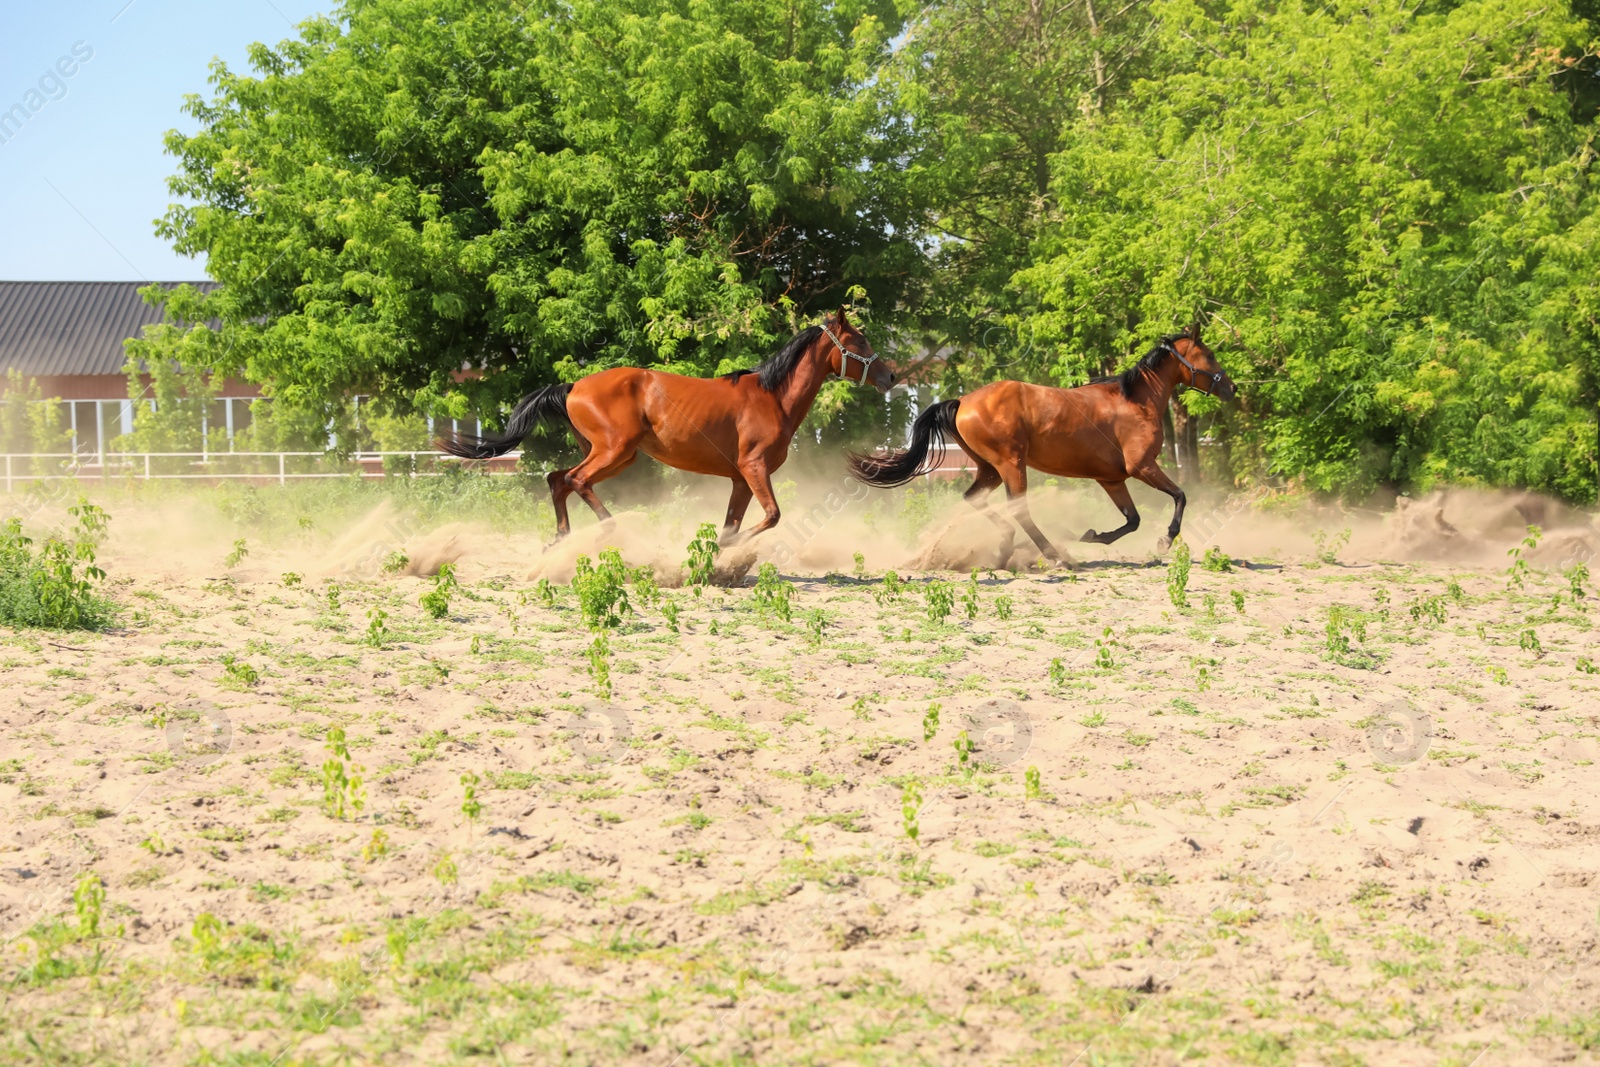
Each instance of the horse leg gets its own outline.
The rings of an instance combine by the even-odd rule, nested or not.
[[[770,472],[765,463],[759,461],[741,466],[748,489],[765,512],[763,520],[746,534],[741,536],[739,540],[747,540],[776,526],[781,514],[770,480]]]
[[[560,540],[570,533],[570,524],[567,501],[572,489],[567,479],[572,469],[556,469],[547,474],[547,484],[550,490],[557,523],[556,540]]]
[[[984,497],[1003,483],[998,470],[987,461],[968,452],[978,468],[974,483],[963,495],[963,499],[996,525],[1002,535],[1000,562],[1002,567],[1009,562],[1014,546],[1015,527],[995,511]]]
[[[1030,537],[1044,557],[1054,563],[1075,569],[1075,563],[1069,556],[1058,551],[1035,524],[1026,503],[1026,468],[1019,463],[1009,469],[1000,471],[1007,492],[1008,504],[1012,517]]]
[[[567,501],[573,489],[566,478],[575,468],[552,470],[547,476],[547,484],[551,492],[554,511],[557,521],[556,540],[558,541],[570,533],[570,524]],[[592,453],[592,447],[587,438],[573,431],[585,459]]]
[[[590,507],[601,522],[608,522],[612,517],[593,490],[595,484],[619,473],[633,463],[637,457],[637,452],[630,444],[622,447],[603,450],[597,447],[577,466],[565,473],[565,480],[571,492],[576,492]]]
[[[731,543],[731,539],[737,534],[753,494],[749,484],[742,478],[735,478],[726,515],[721,538],[726,543]]]
[[[1174,482],[1156,464],[1151,464],[1147,469],[1136,473],[1137,477],[1146,484],[1157,490],[1168,494],[1174,500],[1174,513],[1166,535],[1158,541],[1157,550],[1164,553],[1180,533],[1186,502],[1186,496],[1182,489]]]
[[[1126,520],[1123,526],[1115,530],[1104,533],[1098,533],[1091,528],[1080,538],[1084,542],[1111,544],[1125,535],[1138,529],[1140,525],[1140,517],[1124,481],[1101,481],[1099,483],[1121,512]]]

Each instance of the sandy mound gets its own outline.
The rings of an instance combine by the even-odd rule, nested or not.
[[[1384,558],[1494,564],[1523,539],[1529,526],[1540,526],[1543,532],[1539,546],[1528,554],[1529,562],[1548,567],[1565,567],[1574,560],[1592,558],[1600,548],[1600,538],[1581,513],[1551,499],[1527,492],[1494,492],[1456,489],[1435,492],[1418,499],[1399,498],[1385,521],[1380,555]]]
[[[903,566],[912,571],[954,570],[965,573],[975,568],[981,570],[1028,569],[1041,556],[1027,537],[1014,529],[1010,537],[1004,536],[990,520],[981,513],[974,512],[967,514],[956,514],[924,536],[915,553]]]
[[[426,577],[436,575],[443,564],[457,562],[465,553],[464,537],[472,528],[466,523],[450,523],[434,531],[416,538],[407,544],[403,550],[410,560],[402,573],[413,576]]]
[[[382,572],[384,562],[394,551],[404,554],[409,560],[402,574],[427,577],[437,574],[442,564],[456,562],[469,553],[466,538],[475,529],[468,523],[451,523],[431,531],[422,531],[413,518],[398,513],[390,501],[385,500],[370,511],[328,549],[318,570],[323,575],[374,577]]]
[[[1385,536],[1380,554],[1387,558],[1402,560],[1439,559],[1458,559],[1479,554],[1485,548],[1478,539],[1467,536],[1445,519],[1443,503],[1435,498],[1417,500],[1398,498],[1393,511],[1385,523]]]
[[[530,582],[543,578],[557,584],[571,583],[578,556],[586,556],[593,562],[604,548],[617,548],[628,566],[650,566],[660,586],[674,588],[684,584],[683,549],[666,543],[650,516],[640,510],[615,514],[610,521],[577,530],[545,549],[528,574]]]

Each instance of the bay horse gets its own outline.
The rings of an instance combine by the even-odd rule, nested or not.
[[[780,514],[770,477],[787,459],[792,439],[825,381],[835,377],[888,392],[895,378],[842,308],[823,322],[802,331],[757,367],[706,380],[637,367],[619,367],[589,375],[572,384],[549,385],[523,397],[512,410],[503,433],[481,437],[456,433],[435,442],[444,452],[472,460],[508,454],[539,422],[567,422],[585,455],[576,466],[547,475],[556,515],[558,540],[570,532],[567,498],[576,492],[603,522],[612,518],[594,491],[594,485],[627,469],[641,451],[668,466],[694,473],[729,478],[733,484],[722,533],[723,544],[733,544],[752,496],[761,504],[766,516],[745,538],[767,531],[779,523]]]
[[[1199,324],[1164,338],[1126,372],[1068,390],[1007,380],[993,383],[962,396],[932,405],[916,417],[910,447],[848,457],[851,471],[861,482],[880,487],[898,486],[939,467],[944,441],[951,438],[972,459],[978,474],[964,496],[1002,530],[1003,562],[1010,556],[1015,529],[983,500],[995,488],[1004,484],[1011,514],[1048,561],[1072,566],[1034,524],[1025,501],[1029,466],[1049,475],[1097,480],[1126,519],[1122,526],[1106,533],[1088,530],[1080,540],[1108,544],[1139,528],[1140,517],[1125,483],[1133,477],[1173,498],[1174,516],[1158,550],[1165,551],[1180,532],[1187,497],[1158,465],[1163,443],[1162,416],[1178,384],[1228,400],[1236,396],[1236,387],[1202,340]]]

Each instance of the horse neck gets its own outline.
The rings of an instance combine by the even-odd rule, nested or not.
[[[807,415],[820,389],[832,372],[828,358],[829,352],[826,346],[830,343],[825,336],[820,336],[806,351],[787,381],[777,395],[778,404],[782,412],[786,431],[791,435]]]
[[[1143,375],[1149,399],[1157,411],[1163,410],[1168,404],[1176,388],[1182,381],[1182,368],[1178,359],[1169,353],[1158,369],[1147,372]]]

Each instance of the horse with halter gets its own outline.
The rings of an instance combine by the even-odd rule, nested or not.
[[[641,452],[671,467],[732,480],[732,491],[722,532],[724,544],[734,544],[751,497],[760,502],[765,518],[743,537],[752,537],[775,526],[781,518],[770,477],[788,458],[791,441],[825,381],[835,377],[888,392],[895,378],[841,306],[837,314],[801,332],[757,367],[706,380],[637,367],[619,367],[589,375],[572,384],[549,385],[523,397],[510,413],[504,433],[481,437],[456,433],[436,442],[441,450],[466,459],[484,459],[509,453],[540,422],[567,422],[585,455],[575,467],[552,471],[547,478],[556,514],[558,539],[570,532],[567,498],[576,492],[603,522],[611,517],[594,491],[594,485],[625,470]]]
[[[1163,414],[1178,384],[1228,400],[1237,395],[1235,386],[1204,341],[1198,324],[1163,338],[1133,366],[1120,374],[1068,390],[1005,380],[929,407],[914,420],[911,446],[848,458],[853,475],[870,486],[900,486],[940,466],[945,439],[954,440],[977,467],[976,479],[963,497],[986,514],[1002,532],[1002,559],[1009,559],[1015,531],[1011,524],[986,506],[984,497],[1003,483],[1012,516],[1048,560],[1072,566],[1036,526],[1025,503],[1028,467],[1050,475],[1097,480],[1124,516],[1124,525],[1106,533],[1088,530],[1080,540],[1109,544],[1140,527],[1140,517],[1125,483],[1132,477],[1170,496],[1174,502],[1173,518],[1159,549],[1164,552],[1180,531],[1187,497],[1157,464],[1163,446]]]

